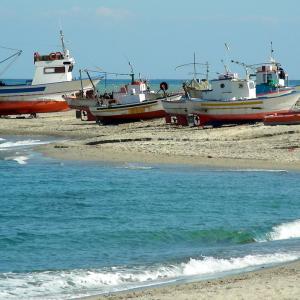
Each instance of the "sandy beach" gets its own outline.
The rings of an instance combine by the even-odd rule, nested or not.
[[[207,128],[185,127],[170,125],[166,125],[163,119],[145,121],[109,126],[99,126],[93,122],[83,122],[75,118],[75,111],[68,111],[59,113],[41,114],[35,119],[28,119],[4,118],[0,119],[0,131],[2,135],[46,135],[63,138],[62,140],[39,148],[45,155],[61,159],[82,160],[94,160],[118,162],[134,162],[162,164],[160,163],[186,164],[215,167],[269,169],[279,169],[300,170],[300,126],[296,125],[290,126],[265,126],[261,123],[250,125],[226,126],[219,128]]]

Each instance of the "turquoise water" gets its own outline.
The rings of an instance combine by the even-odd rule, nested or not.
[[[60,161],[43,157],[33,150],[34,145],[51,142],[51,138],[0,137],[0,181],[1,185],[0,232],[0,299],[65,299],[158,284],[209,278],[289,261],[300,258],[300,207],[299,203],[300,187],[300,173],[281,170],[232,170],[163,165],[147,165],[136,163],[124,163],[114,164]]]
[[[104,78],[98,85],[98,90],[102,93],[106,91],[107,92],[118,91],[120,87],[125,85],[129,83],[131,81],[128,79],[106,79]],[[176,79],[161,80],[159,79],[151,79],[153,80],[149,80],[148,84],[149,84],[151,90],[158,91],[160,90],[160,83],[163,82],[167,82],[168,84],[168,92],[175,92],[181,89],[182,89],[182,83],[187,80],[181,79],[182,80]]]
[[[164,81],[168,83],[168,88],[169,86],[168,92],[175,92],[181,89],[182,89],[182,83],[190,79],[169,79],[165,80],[155,79],[151,79],[153,80],[149,80],[149,84],[152,90],[157,91],[159,90],[159,87],[160,83]],[[105,78],[98,84],[98,88],[101,93],[105,91],[110,92],[119,90],[120,87],[131,82],[127,79],[105,79]],[[300,85],[300,80],[290,80],[289,82],[289,86],[291,86]]]

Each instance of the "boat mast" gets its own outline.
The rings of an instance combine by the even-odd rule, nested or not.
[[[274,57],[273,54],[274,53],[273,44],[271,40],[270,45],[270,50],[271,54],[270,59],[271,63],[275,63],[276,62]]]
[[[206,67],[206,81],[208,81],[209,75],[209,63],[207,62],[205,63]]]
[[[193,62],[194,74],[194,78],[196,81],[196,56],[194,51],[193,59],[194,58]]]
[[[60,30],[60,36],[62,47],[63,52],[65,57],[69,57],[69,50],[66,48],[65,43],[63,32],[64,31]]]
[[[82,77],[82,70],[81,69],[79,70],[80,76],[81,90],[81,96],[85,95],[84,94],[83,86]]]
[[[1,64],[11,59],[12,59],[3,69],[0,73],[0,75],[1,75],[6,72],[6,71],[17,59],[22,53],[22,50],[19,50],[5,47],[1,46],[0,47],[0,48],[10,50],[16,51],[15,53],[6,58],[1,61],[0,60],[0,64]]]
[[[85,69],[84,71],[85,71],[93,87],[93,89],[96,93],[97,91],[97,90],[91,77],[89,73],[89,70]]]
[[[0,60],[0,64],[16,56],[17,57],[21,55],[22,54],[22,50],[17,50],[19,51],[13,54],[1,61]],[[0,47],[3,48],[5,47]],[[7,49],[9,48],[4,48]]]
[[[204,63],[200,63],[196,62],[196,55],[194,51],[193,58],[193,62],[191,63],[184,64],[176,66],[175,69],[176,70],[183,67],[190,66],[192,65],[193,67],[193,73],[189,73],[189,74],[193,74],[193,79],[197,81],[197,75],[205,75],[197,72],[197,65],[201,66],[205,66],[206,68],[206,79],[208,82],[209,68],[209,64],[208,62]]]
[[[134,78],[134,74],[133,67],[130,62],[129,60],[128,63],[129,64],[131,73],[130,72],[131,80],[131,84],[133,84],[135,80]]]
[[[226,74],[229,74],[230,72],[230,71],[227,65],[224,61],[224,59],[222,59],[221,62],[223,64],[225,71]],[[230,50],[229,46],[227,42],[224,43],[224,44],[228,58],[229,58],[229,54]]]

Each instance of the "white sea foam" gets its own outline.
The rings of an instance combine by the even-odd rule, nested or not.
[[[234,172],[258,172],[275,173],[288,173],[288,171],[283,169],[231,169],[227,171]]]
[[[78,297],[101,293],[124,290],[137,287],[148,286],[155,284],[171,282],[177,279],[187,279],[191,276],[217,276],[225,272],[254,268],[263,265],[280,263],[295,260],[300,257],[300,252],[298,253],[284,253],[255,255],[226,259],[220,259],[212,257],[204,257],[201,259],[191,259],[187,262],[175,265],[146,267],[124,268],[116,267],[108,269],[90,270],[54,271],[27,273],[7,273],[0,275],[1,282],[0,299],[18,299],[21,297],[24,299],[68,299],[72,297]]]
[[[233,258],[227,259],[218,259],[211,257],[205,257],[203,260],[191,259],[187,264],[183,265],[183,274],[187,276],[202,275],[208,275],[231,271],[235,270],[251,268],[259,266],[286,262],[298,259],[300,256],[300,252],[298,253],[281,253],[271,254],[253,255],[249,255],[242,257]]]
[[[294,220],[296,221],[280,224],[282,225],[275,226],[273,227],[271,232],[267,235],[267,239],[270,240],[280,240],[296,238],[300,238],[300,220]]]
[[[49,141],[33,140],[23,140],[21,141],[9,142],[5,142],[0,144],[0,150],[5,150],[17,148],[31,146],[37,145],[41,145],[50,143]]]
[[[4,141],[5,139],[0,137],[0,141]]]
[[[27,156],[15,156],[13,157],[5,157],[4,161],[5,160],[13,160],[22,165],[23,165],[27,164],[27,160],[30,158]]]
[[[154,168],[150,166],[141,165],[141,164],[128,163],[120,167],[117,168],[123,169],[138,170],[150,170]]]

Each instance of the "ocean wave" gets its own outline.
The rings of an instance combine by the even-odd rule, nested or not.
[[[201,242],[206,244],[223,243],[243,244],[255,242],[255,238],[251,232],[233,230],[217,229],[208,229],[204,230],[188,230],[178,231],[178,230],[174,232],[169,230],[167,231],[161,231],[147,232],[143,233],[146,240],[155,241],[169,242],[173,241],[178,242],[184,240],[184,241],[197,242],[197,243]]]
[[[269,232],[262,238],[257,239],[257,241],[262,242],[268,241],[283,240],[296,238],[300,238],[300,220],[295,220],[295,221],[279,224],[281,225],[274,226],[270,232]]]
[[[15,148],[26,147],[30,146],[41,145],[50,143],[49,141],[33,140],[23,140],[21,141],[17,141],[13,142],[9,141],[9,142],[0,143],[0,150],[14,149]]]
[[[27,156],[14,156],[12,157],[5,157],[4,160],[12,160],[17,162],[18,164],[23,165],[27,164],[27,160],[30,158]]]
[[[275,173],[288,173],[288,171],[283,169],[254,169],[248,168],[250,169],[235,169],[225,170],[228,172],[258,172]]]
[[[152,167],[134,163],[128,163],[122,166],[118,166],[117,168],[119,169],[123,169],[138,170],[150,170],[154,168]]]
[[[5,139],[0,137],[0,141],[4,141]]]
[[[149,286],[155,284],[161,284],[196,276],[200,278],[219,276],[223,273],[232,271],[254,269],[260,266],[275,264],[296,260],[300,258],[300,252],[298,253],[281,253],[257,255],[249,255],[242,257],[231,258],[227,259],[223,258],[205,257],[198,259],[191,258],[189,261],[173,265],[145,267],[116,267],[94,270],[51,271],[24,273],[6,273],[0,274],[1,284],[0,299],[17,299],[22,296],[23,299],[32,299],[36,298],[51,299],[67,299],[73,296],[81,297],[101,293],[132,289],[132,288]]]

